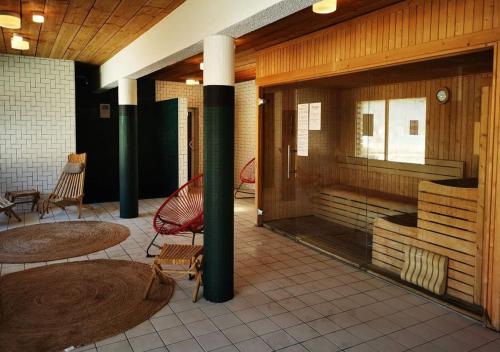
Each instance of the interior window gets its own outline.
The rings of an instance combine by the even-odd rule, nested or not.
[[[356,145],[355,156],[364,158],[402,162],[425,164],[426,105],[426,98],[419,98],[361,101],[357,105],[356,134]]]
[[[426,98],[411,98],[409,99],[397,99],[389,100],[388,135],[388,143],[387,160],[392,161],[425,164],[425,144],[426,122]]]
[[[357,108],[356,131],[357,135],[355,156],[372,159],[385,160],[385,100],[375,100],[373,101],[363,101],[359,102]]]

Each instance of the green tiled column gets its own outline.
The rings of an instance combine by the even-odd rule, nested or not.
[[[137,81],[132,79],[120,79],[118,83],[119,107],[119,178],[120,200],[120,218],[133,218],[138,216],[138,148],[137,125]]]
[[[138,154],[137,121],[137,106],[133,105],[119,105],[119,152],[120,212],[120,218],[134,218],[138,216]]]
[[[214,302],[222,302],[233,298],[233,278],[234,266],[233,262],[234,242],[234,205],[233,188],[234,166],[234,86],[204,86],[204,175],[204,218],[205,226],[204,230],[205,260],[204,283],[204,295],[207,300]]]
[[[234,160],[234,39],[223,35],[215,35],[205,38],[204,43],[204,247],[204,265],[203,287],[204,297],[210,302],[222,302],[232,299],[234,295],[234,201],[233,192]]]

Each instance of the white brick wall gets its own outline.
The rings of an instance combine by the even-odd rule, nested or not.
[[[256,90],[255,81],[249,81],[235,84],[235,161],[234,182],[235,186],[239,185],[239,174],[241,169],[251,158],[255,156],[256,148]],[[183,83],[162,81],[156,81],[156,101],[158,101],[175,98],[187,98],[187,104],[189,108],[198,108],[199,113],[200,163],[199,169],[203,171],[203,88],[201,85],[195,86],[190,86]]]
[[[11,55],[0,55],[0,195],[9,190],[15,190],[35,188],[45,193],[52,190],[66,161],[67,154],[75,150],[75,108],[74,61],[58,60]]]
[[[235,169],[234,176],[235,187],[239,185],[239,175],[240,171],[243,167],[251,158],[255,157],[257,140],[256,129],[257,116],[256,103],[256,88],[255,81],[248,81],[236,84],[235,89]]]
[[[199,170],[203,170],[203,97],[203,85],[188,85],[179,82],[161,81],[156,81],[156,101],[160,101],[175,98],[187,98],[187,108],[194,108],[198,109],[199,123]]]

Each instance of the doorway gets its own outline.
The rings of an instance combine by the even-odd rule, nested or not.
[[[200,151],[199,146],[199,113],[198,108],[188,108],[187,134],[188,160],[188,180],[198,175],[200,170],[199,159],[200,161],[199,155]]]

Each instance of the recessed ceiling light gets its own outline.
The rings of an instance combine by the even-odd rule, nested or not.
[[[29,41],[25,40],[24,39],[23,37],[16,34],[15,33],[11,39],[11,45],[12,49],[21,50],[28,50],[29,48]]]
[[[204,70],[204,64],[202,61],[200,64],[200,70]]]
[[[187,85],[198,85],[201,83],[197,80],[191,79],[187,79],[186,82]]]
[[[44,16],[42,12],[33,12],[32,17],[33,22],[38,23],[44,23]]]
[[[4,11],[0,11],[0,27],[2,27],[10,29],[17,29],[21,28],[21,20],[20,16],[16,13]]]
[[[335,12],[337,9],[337,0],[322,0],[312,5],[314,6],[313,7],[313,12],[320,14],[327,14]]]

